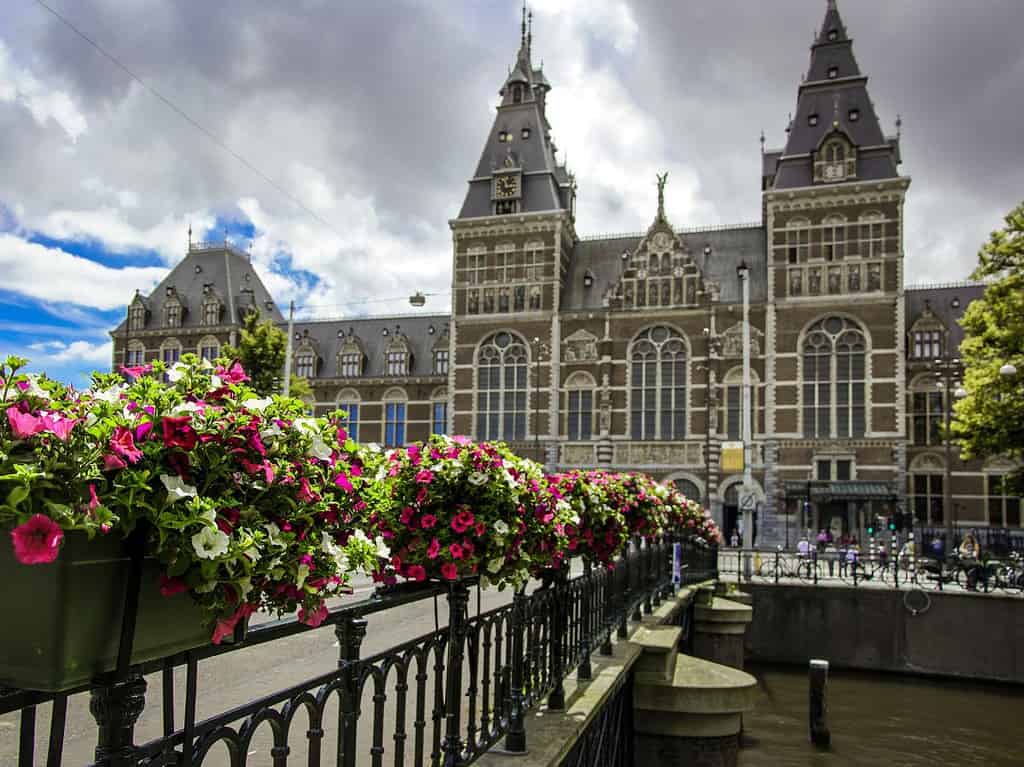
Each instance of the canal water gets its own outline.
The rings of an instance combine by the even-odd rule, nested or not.
[[[830,672],[828,690],[829,722],[832,738],[831,750],[818,751],[808,741],[808,671],[789,667],[756,667],[745,669],[759,679],[755,712],[744,717],[744,739],[739,758],[739,767],[841,767],[866,765],[890,767],[945,766],[1024,767],[1024,740],[1020,726],[1024,715],[1024,689],[1009,687],[858,672]]]

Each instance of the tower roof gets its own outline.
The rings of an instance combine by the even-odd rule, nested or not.
[[[828,0],[824,21],[811,47],[808,71],[799,87],[797,109],[789,128],[787,142],[777,165],[773,189],[811,186],[815,181],[813,161],[825,138],[834,133],[841,135],[853,146],[857,154],[855,179],[874,180],[898,177],[899,152],[898,137],[889,139],[884,135],[867,89],[868,77],[861,72],[853,51],[853,42],[843,21],[835,0]]]

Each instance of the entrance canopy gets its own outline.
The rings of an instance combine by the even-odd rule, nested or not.
[[[842,501],[897,500],[899,496],[894,483],[881,481],[861,480],[851,480],[847,481],[784,481],[784,490],[786,499],[807,499],[809,494],[812,502]]]

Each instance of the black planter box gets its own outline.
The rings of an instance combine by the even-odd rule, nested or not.
[[[0,685],[56,693],[86,684],[99,674],[115,670],[125,600],[129,561],[120,535],[98,536],[90,542],[84,533],[67,533],[57,560],[51,564],[23,565],[16,560],[7,530],[0,531],[0,595],[4,627],[0,628]],[[164,598],[159,591],[160,565],[154,558],[143,562],[138,614],[131,661],[134,665],[205,645],[210,641],[211,629],[204,624],[202,612],[187,592]]]

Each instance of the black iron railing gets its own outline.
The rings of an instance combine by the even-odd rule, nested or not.
[[[466,765],[500,742],[511,753],[527,750],[526,712],[544,702],[553,710],[565,707],[563,681],[574,670],[583,681],[591,677],[590,653],[611,653],[613,635],[626,636],[628,623],[650,613],[680,585],[717,577],[718,549],[660,539],[633,542],[613,570],[586,567],[583,573],[570,578],[567,570],[549,575],[532,592],[518,591],[506,605],[471,615],[472,582],[402,585],[332,611],[325,624],[334,628],[339,646],[338,668],[197,722],[201,661],[315,630],[289,619],[254,626],[239,644],[205,647],[125,670],[77,690],[59,694],[0,689],[0,716],[20,711],[18,767],[36,766],[36,712],[50,706],[45,765],[62,767],[69,697],[87,692],[97,728],[96,764],[105,767],[191,767],[245,764],[255,745],[267,746],[274,767],[290,764],[357,766]],[[438,596],[447,599],[448,626],[365,658],[361,652],[371,615]],[[162,735],[137,745],[133,729],[146,704],[146,674],[161,674]],[[185,696],[180,707],[175,699],[175,673],[185,669]]]

